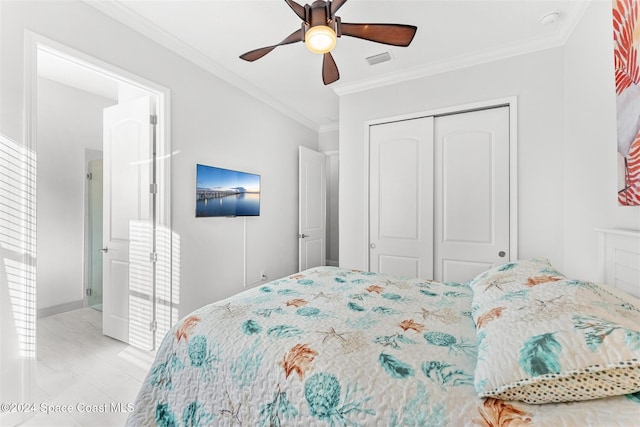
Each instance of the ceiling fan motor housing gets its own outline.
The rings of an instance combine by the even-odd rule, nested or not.
[[[339,38],[340,35],[336,24],[339,18],[331,15],[331,1],[316,0],[310,5],[307,4],[304,6],[305,10],[305,19],[302,25],[305,35],[309,29],[318,26],[327,26],[336,32],[336,34]]]
[[[332,51],[336,44],[337,36],[335,17],[331,10],[332,5],[331,1],[316,0],[312,5],[304,5],[304,12],[305,18],[302,25],[303,40],[308,49],[312,52],[318,54],[325,54]]]

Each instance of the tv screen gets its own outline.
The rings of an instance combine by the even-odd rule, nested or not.
[[[196,174],[196,217],[224,217],[247,216],[260,216],[260,175],[231,170],[198,164]]]

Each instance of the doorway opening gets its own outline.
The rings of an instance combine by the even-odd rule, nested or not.
[[[143,349],[152,350],[177,316],[177,306],[172,300],[170,205],[169,90],[163,87],[34,33],[26,35],[26,144],[38,155],[37,182],[46,186],[37,193],[37,246],[38,258],[36,270],[38,316],[89,306],[103,311],[103,333]],[[134,120],[125,115],[105,127],[103,120],[127,110],[131,104],[144,104],[146,108]],[[90,109],[100,111],[98,129],[92,128],[82,116],[87,106],[86,102],[93,102]],[[120,138],[123,126],[145,140],[131,151],[128,140]],[[118,243],[127,249],[110,265],[117,251],[107,245],[116,228],[120,231]],[[73,183],[62,180],[61,165],[81,172]],[[121,177],[137,176],[135,190],[124,194],[126,181]],[[109,283],[109,271],[116,275]],[[62,208],[52,217],[55,206]],[[104,200],[111,200],[109,207],[104,205]],[[74,195],[63,194],[73,189]],[[61,256],[70,262],[60,262]],[[131,206],[142,207],[138,212]]]

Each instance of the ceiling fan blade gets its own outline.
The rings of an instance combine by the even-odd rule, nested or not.
[[[303,41],[304,37],[304,32],[302,28],[297,30],[292,33],[278,44],[257,49],[247,52],[240,56],[241,59],[251,62],[261,58],[270,52],[277,47],[282,45],[291,44],[297,42]]]
[[[401,24],[366,24],[340,23],[340,34],[385,44],[405,47],[410,44],[417,30],[416,26]]]
[[[339,72],[336,64],[330,52],[328,52],[323,55],[322,78],[325,85],[331,84],[339,79]]]
[[[338,9],[340,9],[347,0],[333,0],[331,3],[331,13],[332,17],[336,13]]]
[[[287,3],[300,19],[304,21],[306,17],[305,14],[305,8],[299,4],[292,0],[285,0],[286,4]]]

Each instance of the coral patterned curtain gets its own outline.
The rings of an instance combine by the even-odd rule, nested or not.
[[[640,68],[638,58],[638,53],[640,46],[640,17],[639,12],[640,0],[613,0],[613,9],[614,55],[615,77],[617,100],[617,142],[619,169],[618,190],[618,200],[620,205],[629,206],[640,206]]]

